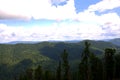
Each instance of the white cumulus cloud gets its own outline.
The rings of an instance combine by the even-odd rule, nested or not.
[[[89,5],[89,10],[92,11],[97,11],[102,12],[106,10],[112,9],[120,7],[120,0],[103,0],[99,2],[90,6]]]
[[[0,19],[2,16],[2,18],[6,17],[5,18],[9,17],[7,18],[16,18],[20,19],[18,18],[29,19],[33,18],[36,19],[70,19],[76,17],[74,16],[75,14],[74,0],[69,0],[67,4],[63,6],[58,6],[57,8],[54,6],[52,6],[49,0],[0,0],[0,12],[4,13],[0,15]]]
[[[85,10],[76,14],[74,4],[74,0],[68,0],[66,5],[56,7],[51,5],[50,0],[0,0],[0,19],[21,19],[25,20],[36,19],[41,19],[58,20],[59,22],[60,23],[55,22],[54,24],[47,26],[34,26],[27,28],[24,26],[18,26],[20,27],[6,25],[1,23],[0,26],[0,42],[16,41],[20,40],[25,41],[30,41],[28,40],[36,41],[41,40],[39,41],[50,40],[71,40],[76,39],[74,40],[87,39],[98,39],[113,38],[120,37],[120,17],[116,12],[106,13],[99,15],[96,14],[96,11],[103,12],[107,10],[116,8],[120,7],[120,0],[103,0],[93,5],[91,5]],[[68,20],[67,19],[72,21],[68,23],[64,22],[61,22],[61,20]],[[59,2],[63,2],[67,0],[65,0],[56,0]],[[74,21],[78,21],[76,22],[74,24]]]
[[[8,19],[6,18],[13,19],[23,19],[28,20],[32,18],[35,19],[50,19],[54,20],[58,19],[60,20],[71,19],[75,19],[79,17],[83,19],[92,19],[97,18],[93,15],[95,14],[94,12],[97,11],[102,12],[100,11],[105,11],[109,9],[112,9],[120,7],[120,0],[103,0],[95,4],[89,6],[87,10],[86,11],[88,12],[92,12],[94,13],[87,13],[85,12],[85,16],[84,13],[84,12],[80,12],[80,14],[77,14],[75,10],[74,1],[75,0],[0,0],[0,19],[5,19],[3,18]],[[64,2],[67,1],[67,4],[65,5],[56,7],[51,5],[51,2],[60,3],[60,2]],[[92,16],[92,14],[94,18],[89,17],[89,15]],[[86,16],[88,17],[85,17]],[[86,18],[83,18],[84,17]]]
[[[12,26],[8,26],[4,24],[0,24],[0,42],[4,42],[17,41],[40,41],[57,40],[73,40],[90,39],[100,39],[113,38],[120,37],[120,31],[119,33],[120,27],[120,26],[119,24],[116,28],[114,24],[109,24],[112,25],[107,27],[110,29],[105,29],[106,26],[104,25],[102,25],[102,27],[98,25],[89,23],[85,24],[87,23],[75,23],[77,24],[70,22],[72,23],[65,23],[63,22],[60,24],[55,23],[51,25],[53,27],[46,26],[42,27],[44,26],[31,26],[31,28],[27,28],[26,26],[26,28],[22,26],[16,27]],[[111,34],[113,34],[113,32],[115,36],[113,36]],[[112,36],[110,36],[107,35],[111,35]],[[106,35],[108,36],[107,38]]]

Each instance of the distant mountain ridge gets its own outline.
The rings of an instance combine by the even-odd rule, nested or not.
[[[52,40],[54,41],[14,41],[6,43],[2,43],[5,44],[35,44],[45,42],[54,42],[52,43],[60,42],[73,43],[77,43],[85,40],[77,40],[63,41],[58,41]],[[114,39],[101,40],[90,40],[93,41],[102,41],[109,42],[118,46],[120,46],[120,38],[116,38]]]
[[[60,59],[61,53],[63,53],[63,50],[66,49],[69,55],[68,60],[69,58],[70,63],[75,66],[77,63],[78,65],[81,59],[81,55],[84,49],[84,43],[86,40],[82,40],[84,41],[74,41],[70,42],[62,41],[63,42],[56,41],[34,42],[28,41],[27,43],[26,41],[20,42],[22,41],[13,42],[10,44],[0,44],[0,67],[3,71],[4,69],[4,74],[3,72],[1,73],[0,71],[0,77],[4,77],[3,78],[2,80],[8,80],[8,79],[3,79],[6,78],[6,72],[8,75],[20,74],[17,72],[21,72],[23,71],[29,67],[32,67],[37,65],[41,65],[46,69],[50,68],[51,69],[56,68],[54,67],[58,64],[57,63]],[[118,46],[114,44],[111,42],[107,41],[103,41],[87,40],[90,44],[91,44],[90,49],[90,51],[99,57],[103,56],[105,48],[115,48],[117,49],[117,53],[120,52],[120,46]],[[14,79],[10,79],[9,80],[13,80]],[[9,71],[10,69],[11,71],[11,72]],[[53,66],[54,64],[55,66]],[[10,68],[7,68],[8,67]],[[8,71],[10,72],[7,72]]]
[[[31,52],[28,52],[32,50],[32,52],[37,54],[40,53],[40,55],[46,56],[51,59],[57,59],[58,55],[58,54],[62,52],[62,50],[67,49],[71,55],[69,56],[73,58],[73,53],[79,56],[74,56],[74,59],[76,59],[76,57],[80,56],[80,52],[81,54],[84,47],[84,43],[86,40],[82,40],[84,41],[64,41],[58,42],[60,41],[56,42],[53,41],[49,42],[50,41],[46,42],[48,41],[43,42],[35,41],[36,42],[32,41],[19,41],[11,42],[7,44],[3,45],[5,44],[0,44],[0,54],[3,53],[10,54],[14,54],[11,52],[16,52],[18,53],[14,55],[16,55],[20,54],[22,57],[21,53],[26,53],[24,52],[31,54]],[[104,41],[101,41],[87,40],[90,43],[91,43],[91,49],[95,54],[99,54],[103,52],[105,48],[115,48],[120,49],[120,46],[117,45],[112,43],[113,42],[107,41],[108,42]]]
[[[108,41],[116,45],[120,46],[120,38],[115,38],[117,39],[112,39]]]
[[[11,41],[13,42],[4,43],[7,44],[35,44],[41,42],[39,41]]]
[[[57,42],[61,42],[74,43],[80,42],[82,40],[76,40],[64,41],[58,41],[52,40],[54,41],[49,40],[51,41],[13,41],[5,43],[1,43],[4,44],[33,44],[45,42],[51,42],[56,43]]]

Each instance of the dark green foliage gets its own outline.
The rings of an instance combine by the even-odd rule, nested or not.
[[[26,73],[27,80],[33,80],[34,79],[33,76],[33,69],[28,69],[27,68]]]
[[[90,44],[87,40],[85,43],[85,47],[83,52],[82,55],[81,59],[82,59],[79,65],[79,76],[80,74],[79,80],[103,80],[103,64],[101,60],[95,55],[90,51]]]
[[[27,69],[25,73],[22,73],[20,74],[18,79],[21,80],[34,80],[33,73],[33,69]]]
[[[61,80],[62,79],[62,75],[61,71],[62,73],[61,61],[59,61],[59,64],[57,68],[56,75],[56,80]]]
[[[35,78],[35,80],[43,80],[43,71],[41,66],[39,65],[35,70],[34,74]]]
[[[86,40],[85,45],[85,47],[82,54],[81,61],[85,62],[87,65],[89,60],[90,55],[90,51],[89,46],[90,48],[90,42],[89,44]]]
[[[116,51],[115,49],[110,48],[106,48],[105,51],[105,66],[106,76],[106,80],[113,80],[115,73],[115,62],[114,55]]]
[[[88,78],[92,80],[102,80],[108,72],[107,71],[111,70],[110,72],[109,75],[111,72],[111,75],[115,73],[115,77],[116,79],[120,79],[120,57],[118,52],[120,52],[120,47],[119,47],[108,42],[100,41],[92,41],[88,40],[86,41],[88,42],[84,41],[78,43],[74,43],[56,42],[57,43],[50,42],[44,42],[36,44],[18,44],[12,45],[4,44],[0,44],[0,80],[14,80],[12,79],[19,80],[29,80],[27,79],[34,80],[41,80],[39,79],[45,80],[49,79],[53,80],[57,79],[58,80],[68,79],[75,80],[88,80]],[[114,53],[114,49],[113,51],[111,55],[113,57],[108,57],[102,58],[104,57],[100,55],[103,55],[104,49],[107,47],[111,49],[112,48],[116,48],[117,50],[116,49],[117,54],[112,54]],[[57,63],[60,59],[60,55],[63,53],[61,52],[65,53],[64,57],[62,56],[61,66],[57,66]],[[111,68],[112,69],[107,70],[108,65],[107,64],[110,63],[109,65]],[[112,63],[114,63],[114,59],[116,61],[115,66]],[[40,66],[38,67],[37,68],[35,67],[41,64],[42,68]],[[29,70],[29,67],[33,68],[33,70]],[[112,52],[110,52],[106,50],[106,53],[110,53]],[[104,55],[106,56],[110,55],[108,54]],[[46,76],[50,77],[48,78],[44,77]],[[88,43],[89,41],[91,44],[91,45]],[[63,49],[67,49],[65,50],[63,52]],[[80,54],[83,52],[85,54]],[[106,72],[103,72],[103,68],[104,70]],[[79,65],[79,69],[78,68],[78,63]],[[116,70],[112,70],[113,68],[112,67]],[[104,63],[103,65],[103,61],[105,61]],[[21,76],[18,74],[22,74]],[[65,75],[67,76],[65,79]],[[78,69],[79,71],[79,73],[78,74]],[[82,59],[81,60],[81,61],[78,60]],[[85,46],[84,44],[85,42]]]
[[[115,73],[115,77],[116,79],[120,79],[120,53],[116,55],[115,56],[116,66],[115,70],[116,68]]]
[[[90,42],[89,44],[86,40],[85,45],[85,47],[83,53],[82,52],[81,62],[79,66],[79,71],[80,75],[83,80],[90,80],[90,51],[89,46],[90,48]]]
[[[9,79],[11,79],[9,73],[10,75],[9,68],[6,64],[0,64],[0,80],[7,80],[9,76]]]
[[[45,80],[51,80],[51,75],[50,71],[46,70],[48,71],[45,71]]]
[[[61,57],[62,57],[62,59],[63,65],[62,63],[63,67],[63,69],[64,71],[63,70],[64,74],[63,80],[70,80],[70,68],[68,58],[68,54],[65,48],[64,50]]]
[[[81,62],[79,65],[79,78],[77,79],[82,80],[87,80],[87,76],[86,78],[87,75],[87,71],[86,73],[87,67],[84,63]]]
[[[51,71],[47,70],[46,69],[44,76],[44,80],[55,80],[55,76],[54,75]]]
[[[91,75],[91,80],[103,80],[103,64],[101,60],[93,54],[92,53],[90,57],[90,61]]]

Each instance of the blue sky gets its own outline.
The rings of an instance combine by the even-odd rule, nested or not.
[[[21,41],[40,41],[57,40],[61,41],[70,40],[80,40],[89,39],[98,40],[105,39],[120,38],[120,0],[0,0],[0,42]]]

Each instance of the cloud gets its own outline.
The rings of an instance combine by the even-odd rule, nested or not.
[[[74,4],[74,0],[69,0],[67,4],[63,6],[58,6],[57,8],[53,6],[52,7],[49,3],[42,7],[42,9],[40,9],[39,13],[37,9],[37,11],[33,11],[32,16],[33,14],[34,19],[48,19],[52,20],[50,19],[54,20],[58,19],[61,20],[70,19],[74,19],[76,17],[75,14],[76,16]],[[47,5],[49,6],[46,6]]]
[[[63,6],[67,4],[67,1],[70,1],[68,0],[50,0],[50,2],[52,5],[57,7],[58,6]]]
[[[120,20],[120,16],[119,18],[118,14],[114,13],[109,13],[100,15],[100,16],[95,14],[95,12],[83,11],[85,12],[82,12],[78,14],[79,16],[78,17],[79,21],[89,22],[98,24],[102,25],[102,24],[110,22],[115,24],[119,24]]]
[[[3,20],[7,19],[12,20],[10,19],[19,20],[30,20],[30,17],[29,17],[22,15],[11,14],[0,11],[0,19],[5,19]]]
[[[58,20],[74,19],[79,18],[77,17],[82,17],[81,15],[85,14],[83,13],[85,12],[81,12],[77,14],[76,11],[74,0],[0,0],[0,19],[21,19],[25,20],[36,19],[43,19],[56,20],[60,19]],[[93,5],[90,5],[87,10],[84,11],[91,12],[93,13],[88,13],[87,16],[87,18],[89,14],[91,16],[95,14],[95,11],[99,11],[99,12],[103,11],[101,12],[108,10],[108,9],[112,9],[120,7],[120,0],[103,0]],[[65,3],[63,2],[67,3],[61,6],[57,6],[60,4]],[[51,5],[55,5],[58,7],[53,6]]]
[[[107,10],[116,8],[120,7],[120,0],[103,0],[93,5],[89,6],[89,10],[92,11],[97,11],[102,12]]]
[[[85,38],[90,39],[104,39],[115,38],[119,38],[120,36],[120,18],[118,14],[114,13],[108,13],[100,15],[96,15],[95,12],[90,12],[89,9],[87,10],[83,11],[85,12],[81,12],[77,15],[79,15],[78,17],[78,21],[82,22],[82,23],[86,24],[86,26],[86,29],[84,26],[85,26],[84,24],[83,26],[83,28],[80,30],[86,30],[84,31],[82,32],[86,32],[80,36],[82,37],[80,38],[87,39]],[[89,31],[89,35],[88,33]]]
[[[28,0],[23,1],[25,0],[8,0],[10,1],[6,0],[0,0],[0,19],[20,19],[24,20],[32,18],[31,17],[30,13],[29,15],[27,11],[29,10],[29,7],[30,5],[27,6],[27,2]]]
[[[74,0],[68,0],[70,1],[65,0],[59,0],[55,1],[57,0],[52,1],[53,4],[54,2],[57,3],[57,2],[60,3],[68,1],[67,2],[67,4],[63,6],[58,6],[57,8],[54,6],[52,6],[50,1],[48,0],[0,0],[0,12],[4,13],[0,15],[1,19],[5,19],[3,18],[8,19],[6,18],[10,19],[16,18],[20,19],[18,18],[32,19],[30,18],[37,19],[60,19],[64,20],[62,19],[69,19],[73,18],[76,13],[75,14]]]
[[[99,15],[96,14],[96,11],[103,12],[109,9],[113,9],[119,7],[120,7],[120,0],[103,0],[93,5],[90,5],[87,9],[82,12],[76,13],[74,5],[74,0],[70,0],[66,2],[68,3],[62,6],[58,6],[56,7],[51,5],[51,2],[48,0],[0,0],[0,19],[18,19],[22,20],[39,19],[43,19],[56,20],[60,22],[55,22],[54,24],[47,26],[37,26],[33,25],[32,27],[26,28],[25,26],[21,26],[15,27],[17,26],[11,26],[4,24],[0,24],[0,42],[16,41],[20,40],[24,41],[28,41],[30,40],[34,41],[41,40],[39,41],[54,40],[71,40],[90,39],[100,39],[113,38],[120,37],[120,17],[116,12],[112,12],[106,13]],[[57,4],[63,2],[67,0],[57,0],[57,2],[53,1],[53,3]]]
[[[68,23],[63,22],[59,23],[55,23],[50,26],[52,27],[48,26],[32,26],[29,28],[22,26],[14,27],[16,26],[8,26],[4,24],[0,24],[0,42],[4,42],[17,41],[40,41],[57,40],[63,40],[61,41],[68,40],[74,40],[91,39],[102,39],[115,38],[120,37],[120,25],[115,26],[117,25],[111,24],[107,25],[108,26],[107,28],[109,29],[105,29],[106,27],[106,24],[102,25],[102,27],[93,23],[94,24],[88,23],[87,24],[83,22],[73,23]]]

